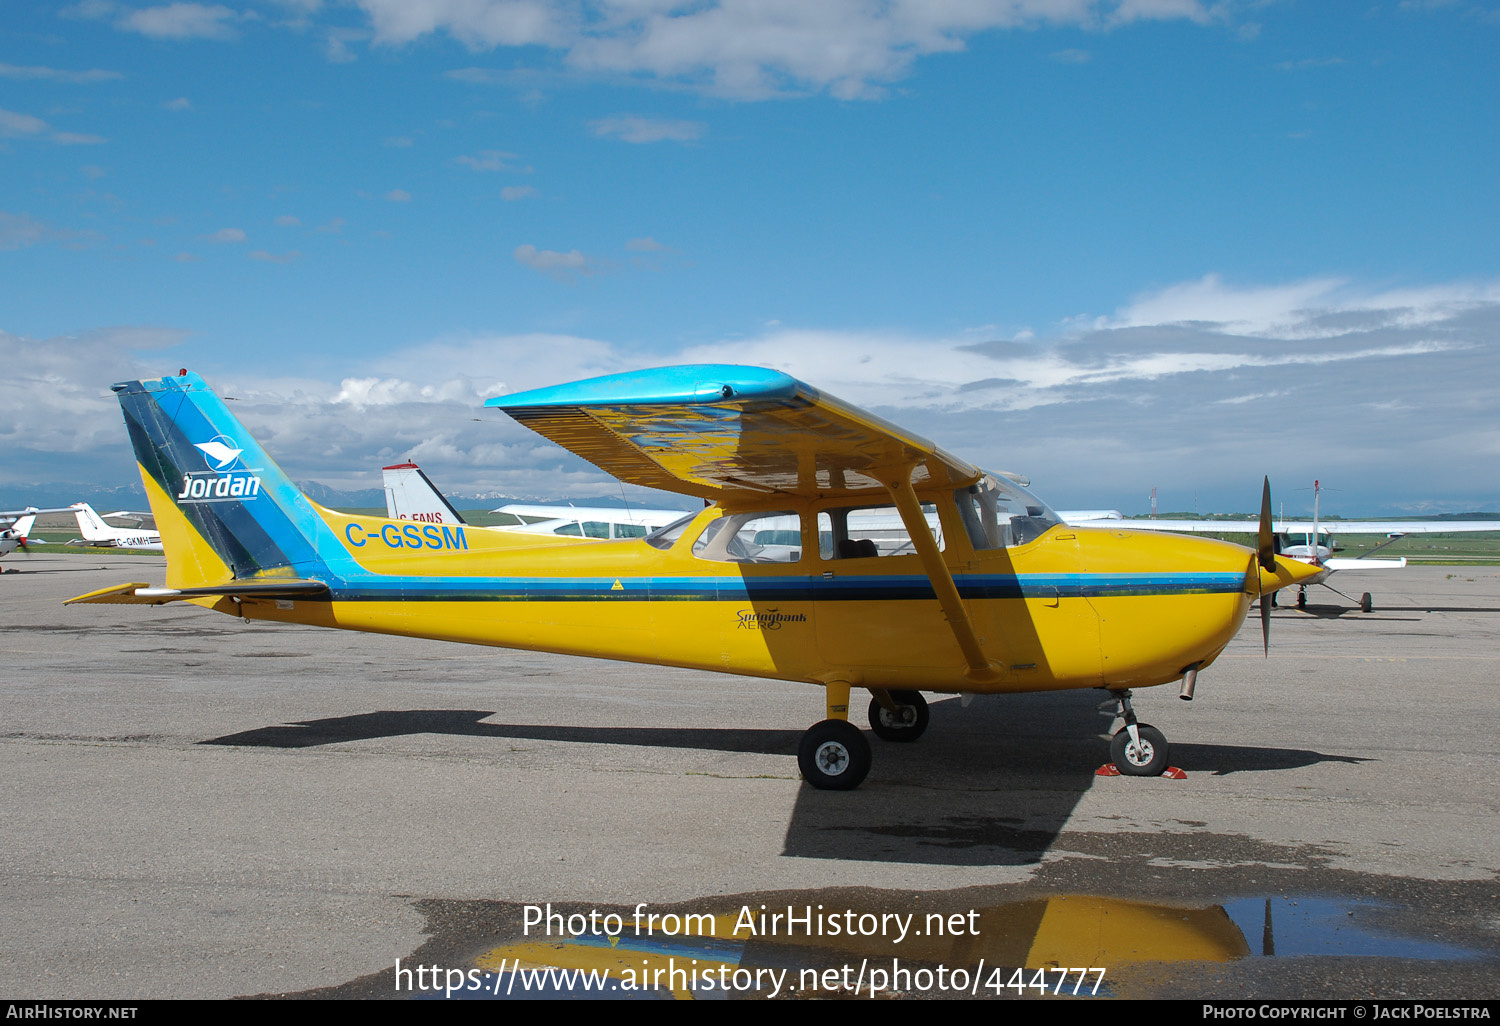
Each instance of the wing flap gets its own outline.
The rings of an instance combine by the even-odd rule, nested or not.
[[[979,479],[982,471],[922,438],[775,370],[727,365],[694,365],[616,375],[491,399],[486,403],[620,479],[635,484],[717,500],[781,493],[806,497],[886,493],[889,473],[909,473],[917,489],[932,482],[955,487]]]

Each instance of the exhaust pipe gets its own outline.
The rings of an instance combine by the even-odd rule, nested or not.
[[[1186,668],[1183,675],[1179,697],[1184,701],[1192,701],[1194,696],[1194,688],[1200,663],[1194,663]]]

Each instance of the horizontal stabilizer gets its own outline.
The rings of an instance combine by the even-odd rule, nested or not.
[[[258,581],[231,581],[220,585],[177,589],[152,587],[142,582],[126,584],[102,589],[69,599],[64,603],[159,604],[207,597],[224,596],[266,598],[308,598],[328,594],[329,588],[325,582],[311,580],[289,579],[274,580]]]

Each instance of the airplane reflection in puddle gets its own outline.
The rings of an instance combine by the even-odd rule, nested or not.
[[[1479,957],[1460,948],[1373,929],[1360,921],[1384,906],[1319,898],[1244,898],[1205,908],[1182,908],[1092,896],[1063,896],[1011,903],[965,913],[871,913],[813,905],[770,905],[770,912],[790,911],[796,928],[767,935],[762,913],[747,905],[737,914],[672,915],[667,927],[636,934],[629,910],[619,910],[612,931],[598,927],[577,936],[532,937],[494,947],[474,961],[483,986],[453,991],[452,997],[489,997],[641,999],[816,996],[1041,996],[1106,996],[1114,993],[1108,975],[1138,965],[1183,962],[1227,962],[1248,957],[1331,955],[1449,960]],[[886,921],[899,918],[907,922],[900,943]],[[861,918],[878,929],[850,929]],[[845,925],[830,932],[829,921]]]

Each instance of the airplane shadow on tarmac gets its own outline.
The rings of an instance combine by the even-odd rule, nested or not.
[[[1101,765],[1110,759],[1104,735],[1113,722],[1113,702],[1102,711],[1100,691],[980,697],[965,710],[957,699],[934,702],[928,734],[914,744],[886,743],[870,735],[875,766],[862,788],[847,793],[800,788],[786,833],[783,854],[795,857],[949,865],[1034,865],[1050,850]],[[199,742],[208,745],[297,748],[424,733],[781,755],[794,758],[801,731],[751,728],[587,727],[483,722],[494,712],[481,710],[408,710],[375,712],[259,728]],[[1172,747],[1172,763],[1190,772],[1219,773],[1291,769],[1331,761],[1357,763],[1363,760],[1305,750],[1182,743]]]

